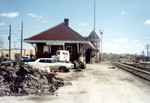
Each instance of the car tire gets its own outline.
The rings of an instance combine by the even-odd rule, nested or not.
[[[85,69],[86,67],[86,65],[83,61],[80,66],[81,69]]]
[[[79,67],[79,65],[77,61],[74,61],[73,64],[74,64],[74,68],[72,69],[78,69]]]
[[[61,72],[67,72],[66,66],[65,68],[64,66],[59,68]]]

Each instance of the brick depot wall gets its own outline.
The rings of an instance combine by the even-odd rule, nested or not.
[[[47,44],[45,43],[38,43],[37,46],[38,50],[36,54],[36,57],[39,58],[51,58],[52,55],[56,55],[56,51],[58,50],[62,50],[63,48],[63,46],[51,46],[51,54],[49,51],[49,54],[43,54],[43,47]],[[78,60],[79,58],[79,54],[77,52],[77,44],[76,44],[69,43],[65,44],[65,51],[67,46],[71,46],[72,48],[72,55],[71,53],[70,58],[71,62],[73,60]]]

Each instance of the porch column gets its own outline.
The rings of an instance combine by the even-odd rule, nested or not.
[[[65,50],[65,44],[63,44],[63,50]]]
[[[51,45],[49,45],[49,51],[51,54]]]
[[[78,55],[80,50],[79,49],[79,43],[77,43],[77,51]]]

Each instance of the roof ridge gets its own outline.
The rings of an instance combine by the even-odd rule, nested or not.
[[[86,41],[88,41],[86,39],[77,32],[75,31],[64,23],[63,22],[64,25],[77,34],[81,37]]]

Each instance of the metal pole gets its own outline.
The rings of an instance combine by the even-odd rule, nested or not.
[[[104,33],[101,33],[101,62],[102,60],[102,34]]]
[[[148,43],[146,46],[147,53],[147,57],[149,57],[149,47],[150,45]]]
[[[20,56],[20,60],[22,60],[22,50],[23,46],[22,45],[23,33],[23,22],[22,20],[21,32],[21,47]]]
[[[8,38],[9,42],[9,60],[11,57],[11,25],[9,25],[9,34]]]
[[[100,29],[101,39],[101,63],[102,61],[102,41],[103,37],[102,39],[103,32],[104,30],[101,31]]]
[[[147,45],[147,57],[149,57],[149,45]]]
[[[94,1],[94,32],[95,30],[95,19],[96,15],[95,17],[96,13],[95,15],[96,6],[95,4],[96,4],[95,0]]]

